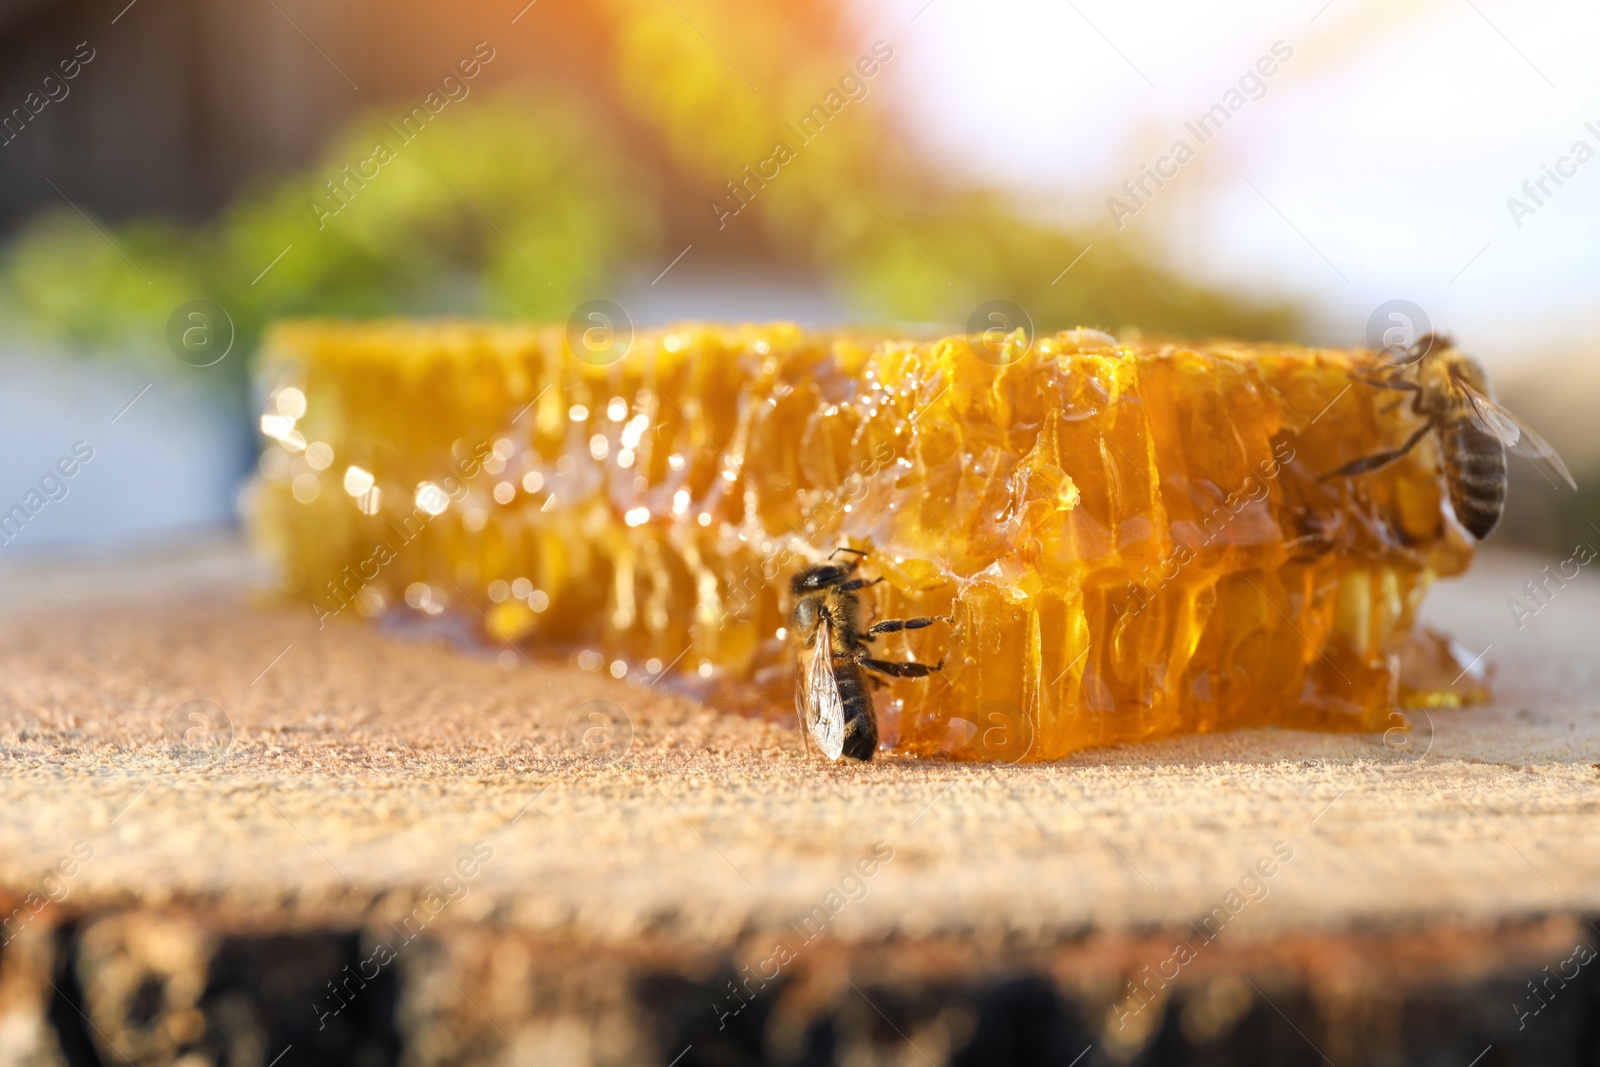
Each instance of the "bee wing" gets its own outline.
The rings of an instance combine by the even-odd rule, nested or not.
[[[1519,424],[1522,434],[1522,443],[1518,446],[1520,451],[1532,458],[1541,461],[1562,479],[1575,492],[1578,488],[1575,480],[1559,455],[1551,445],[1519,420]]]
[[[1480,426],[1507,447],[1515,447],[1521,436],[1522,429],[1518,421],[1457,374],[1451,374],[1452,384],[1467,398]]]
[[[842,755],[844,731],[844,708],[832,667],[831,642],[828,625],[818,626],[813,642],[800,650],[800,676],[796,694],[796,704],[803,727],[817,742],[820,748],[829,759],[837,761]]]
[[[1577,490],[1576,483],[1565,464],[1552,446],[1517,417],[1496,404],[1458,376],[1452,376],[1454,384],[1467,397],[1480,424],[1507,447],[1516,448],[1530,458],[1541,461],[1564,480],[1572,489]]]

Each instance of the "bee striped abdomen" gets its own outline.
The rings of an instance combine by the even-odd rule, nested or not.
[[[1482,540],[1496,527],[1502,514],[1507,492],[1507,465],[1505,448],[1497,438],[1486,432],[1470,419],[1464,418],[1451,423],[1445,428],[1443,453],[1451,503],[1457,518],[1476,539]]]
[[[859,667],[851,660],[836,656],[833,667],[834,674],[844,711],[844,735],[843,754],[850,758],[863,761],[872,759],[878,744],[878,730],[871,697]]]

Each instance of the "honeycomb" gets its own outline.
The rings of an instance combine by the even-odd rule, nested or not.
[[[1348,377],[1370,353],[1269,344],[1120,341],[1095,331],[913,340],[865,332],[807,332],[793,325],[683,325],[600,340],[553,327],[437,322],[288,322],[269,334],[261,367],[263,453],[249,508],[256,537],[277,566],[284,594],[306,604],[322,623],[387,614],[471,629],[477,640],[531,657],[568,654],[587,669],[676,686],[737,712],[791,716],[794,667],[785,632],[789,576],[842,545],[868,551],[862,574],[885,580],[863,593],[877,618],[950,614],[951,623],[878,640],[877,656],[946,664],[931,680],[892,680],[875,697],[884,745],[900,755],[981,760],[1053,759],[1089,747],[1248,726],[1387,731],[1399,706],[1442,706],[1483,695],[1473,677],[1447,686],[1455,664],[1448,642],[1416,626],[1418,607],[1431,582],[1467,568],[1473,543],[1450,512],[1432,439],[1395,466],[1354,479],[1318,476],[1404,438],[1406,415]]]

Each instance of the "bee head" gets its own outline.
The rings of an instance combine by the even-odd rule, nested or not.
[[[1442,352],[1455,349],[1456,345],[1453,337],[1447,333],[1439,332],[1430,332],[1418,338],[1408,351],[1408,355],[1403,364],[1407,365],[1418,362],[1434,352]]]
[[[848,578],[850,572],[849,568],[831,564],[824,564],[805,569],[796,574],[791,583],[791,589],[794,595],[800,596],[807,592],[812,592],[838,584]]]

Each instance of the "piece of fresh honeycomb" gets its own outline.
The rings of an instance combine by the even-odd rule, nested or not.
[[[1095,331],[915,341],[786,325],[686,325],[591,341],[562,329],[441,322],[359,324],[281,323],[263,348],[264,452],[252,499],[255,533],[279,566],[284,589],[324,620],[399,611],[470,624],[486,642],[517,644],[527,655],[577,653],[580,664],[621,677],[669,678],[733,709],[790,715],[794,667],[785,634],[789,577],[842,545],[869,551],[862,574],[887,579],[863,594],[880,618],[951,614],[953,622],[878,640],[877,656],[945,664],[932,679],[891,681],[876,695],[884,745],[901,754],[989,760],[1050,759],[1093,746],[1248,726],[1388,731],[1401,703],[1436,706],[1482,695],[1473,677],[1448,688],[1448,644],[1413,630],[1421,598],[1433,579],[1465,570],[1473,545],[1449,509],[1432,438],[1391,468],[1350,479],[1318,476],[1405,438],[1404,412],[1382,410],[1393,398],[1349,379],[1370,353],[1272,344],[1121,342]],[[1415,691],[1398,677],[1402,651],[1422,663]]]

